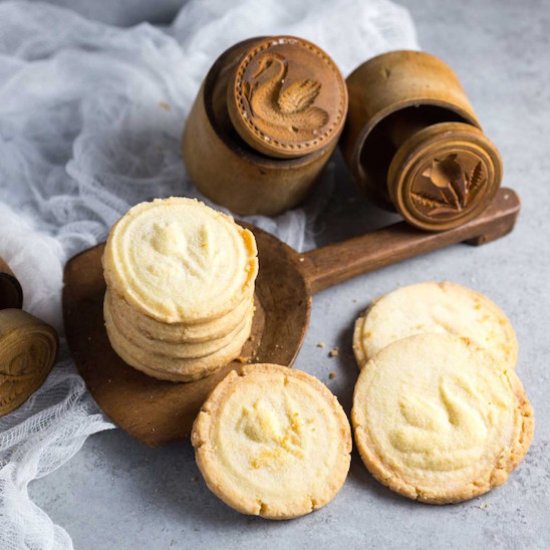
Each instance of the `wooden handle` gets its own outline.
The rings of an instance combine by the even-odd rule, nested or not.
[[[473,245],[480,245],[504,236],[513,229],[520,207],[519,196],[511,189],[503,188],[498,191],[490,205],[476,218],[456,228],[441,233],[428,233],[414,228],[403,222],[398,223],[362,236],[307,252],[300,259],[304,275],[310,286],[311,292],[315,293],[363,273],[367,273],[394,263],[453,244],[465,241]]]
[[[22,287],[7,263],[0,257],[0,309],[13,308],[22,309],[23,299],[23,294]]]

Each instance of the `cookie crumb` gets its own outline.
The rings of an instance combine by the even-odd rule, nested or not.
[[[329,372],[328,378],[331,380],[335,379],[336,377],[336,373],[332,371],[333,372]]]
[[[338,357],[339,353],[339,349],[338,347],[334,347],[333,350],[332,348],[328,354],[328,356],[332,358],[333,357]]]
[[[304,262],[305,260],[305,258],[304,257],[300,257],[299,260],[300,262]]]
[[[166,111],[170,111],[171,110],[171,106],[165,101],[160,101],[158,106]]]
[[[198,481],[198,477],[195,475],[191,477],[191,481],[193,482],[197,482]]]
[[[325,347],[325,343],[323,341],[319,341],[321,342],[318,342],[316,346],[321,349]]]

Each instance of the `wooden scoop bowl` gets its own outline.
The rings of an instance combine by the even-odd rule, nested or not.
[[[402,222],[368,234],[301,254],[259,228],[248,226],[255,234],[259,251],[260,269],[256,287],[256,313],[251,337],[242,352],[248,361],[274,363],[291,366],[299,351],[308,325],[312,294],[356,276],[417,255],[463,241],[476,245],[483,244],[503,236],[512,230],[519,211],[519,199],[514,191],[502,188],[489,206],[479,217],[457,228],[440,233],[425,233]],[[95,400],[110,418],[131,435],[151,446],[159,445],[188,435],[197,412],[209,393],[224,376],[240,362],[231,363],[206,379],[188,383],[172,383],[151,378],[125,364],[111,348],[104,328],[102,306],[105,289],[101,261],[104,245],[99,245],[77,255],[67,263],[64,275],[63,307],[66,337],[76,364]]]

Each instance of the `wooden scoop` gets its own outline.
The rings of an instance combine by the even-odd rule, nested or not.
[[[346,241],[300,254],[271,235],[257,228],[249,226],[255,235],[259,251],[260,269],[256,287],[257,312],[254,319],[252,335],[242,352],[252,361],[292,365],[300,348],[308,325],[312,294],[356,276],[458,242],[480,245],[505,235],[512,230],[519,211],[519,198],[513,190],[503,188],[499,190],[491,204],[480,216],[457,228],[442,233],[427,233],[411,227],[404,222]],[[112,420],[131,435],[151,446],[159,445],[188,435],[197,412],[209,393],[224,376],[240,362],[235,362],[226,366],[210,377],[190,383],[173,383],[153,379],[125,364],[111,348],[104,328],[102,306],[105,289],[101,261],[104,245],[98,245],[72,258],[66,265],[64,277],[63,306],[66,337],[77,366],[97,403]]]

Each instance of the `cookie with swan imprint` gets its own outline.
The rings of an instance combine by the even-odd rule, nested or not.
[[[219,318],[235,309],[247,297],[251,297],[258,269],[257,249],[254,237],[250,231],[241,227],[229,216],[217,211],[194,199],[172,197],[139,204],[130,209],[111,229],[105,248],[103,259],[104,276],[108,287],[122,297],[138,312],[163,323],[205,323]]]
[[[327,387],[314,377],[301,371],[273,364],[254,364],[232,372],[216,387],[204,404],[194,424],[191,438],[199,468],[210,490],[231,507],[244,514],[257,515],[270,519],[290,519],[310,513],[331,501],[344,483],[350,466],[351,438],[349,422],[340,404]]]
[[[520,381],[514,371],[501,369],[490,354],[456,336],[445,334],[424,334],[401,339],[387,346],[367,362],[361,371],[354,391],[352,421],[356,445],[366,467],[379,482],[408,498],[435,504],[453,503],[476,497],[505,482],[527,453],[534,431],[533,411]]]

